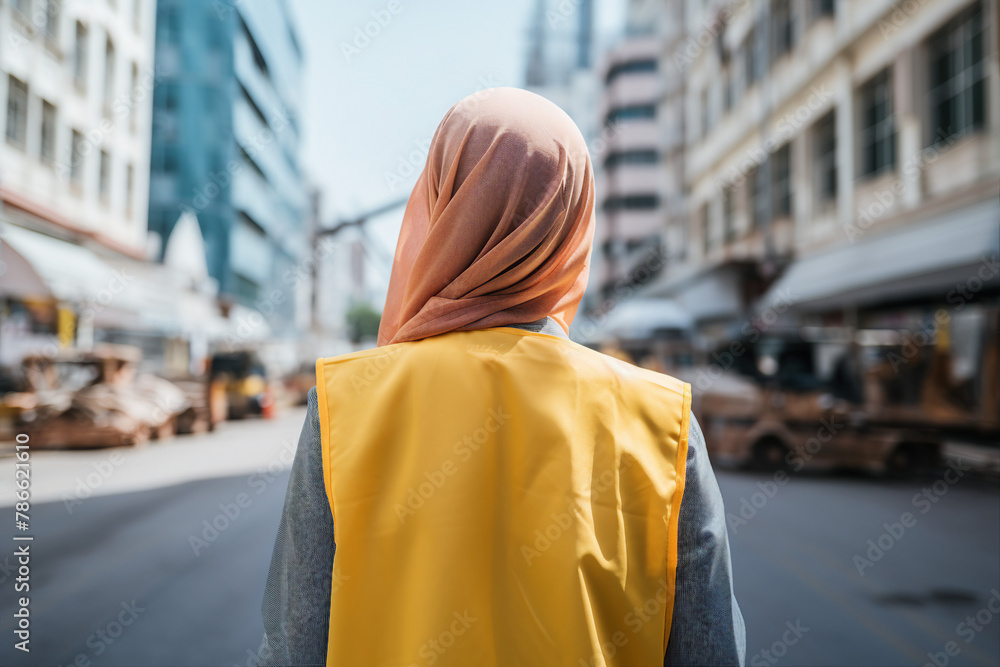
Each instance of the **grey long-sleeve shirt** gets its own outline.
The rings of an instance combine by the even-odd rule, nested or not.
[[[323,478],[320,427],[315,387],[309,394],[307,416],[295,455],[268,576],[262,610],[265,632],[258,658],[261,665],[326,665],[332,567],[336,551],[334,527]],[[743,665],[745,657],[745,624],[733,592],[730,552],[721,493],[707,455],[703,432],[692,414],[690,421],[685,485],[678,522],[678,560],[673,618],[664,665]],[[550,317],[514,327],[565,337],[565,333]]]

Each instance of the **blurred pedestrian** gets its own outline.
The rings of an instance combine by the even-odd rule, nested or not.
[[[586,286],[594,229],[594,180],[586,143],[568,116],[541,96],[515,89],[497,87],[465,98],[448,112],[433,138],[427,162],[406,207],[376,349],[321,360],[293,467],[266,588],[262,658],[271,664],[388,665],[690,665],[743,665],[745,648],[744,624],[733,593],[729,549],[722,501],[700,429],[690,412],[690,385],[572,343],[567,334]]]

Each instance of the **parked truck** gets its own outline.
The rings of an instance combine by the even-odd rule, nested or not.
[[[809,327],[792,331],[766,333],[753,342],[727,346],[709,356],[710,363],[682,375],[694,386],[694,410],[705,431],[710,454],[717,459],[764,468],[797,470],[810,465],[878,469],[900,474],[936,465],[946,442],[961,442],[1000,447],[1000,318],[996,307],[987,309],[980,328],[958,358],[953,347],[950,318],[946,314],[922,331]]]

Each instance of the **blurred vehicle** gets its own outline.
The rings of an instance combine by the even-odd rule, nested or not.
[[[295,371],[287,375],[284,380],[284,390],[289,402],[294,405],[306,405],[308,401],[308,395],[310,391],[316,384],[316,380],[315,367],[314,363],[303,363]]]
[[[238,420],[243,419],[250,415],[260,415],[268,418],[273,416],[275,408],[274,393],[270,387],[266,367],[255,350],[242,350],[214,354],[211,359],[209,375],[211,408],[213,415],[225,414],[227,419]]]
[[[745,353],[733,355],[732,346],[712,355],[717,364],[714,370],[703,368],[687,379],[695,388],[695,413],[704,429],[710,454],[718,459],[770,469],[797,469],[810,465],[881,469],[893,473],[908,472],[938,464],[945,442],[966,442],[996,447],[1000,442],[1000,367],[998,363],[997,312],[993,310],[979,336],[974,359],[965,361],[978,372],[956,380],[948,323],[926,332],[805,328],[801,333],[768,334],[745,346]]]
[[[690,365],[693,357],[692,341],[693,327],[691,316],[670,300],[635,297],[616,306],[603,321],[590,327],[585,327],[581,337],[583,344],[609,355],[655,371],[669,373],[676,368]]]
[[[28,434],[34,447],[86,448],[142,444],[151,438],[166,438],[189,427],[196,421],[196,415],[185,393],[172,383],[155,376],[135,373],[142,354],[134,346],[103,344],[89,351],[70,349],[54,355],[31,355],[22,361],[24,391],[6,393],[2,403],[18,431]]]

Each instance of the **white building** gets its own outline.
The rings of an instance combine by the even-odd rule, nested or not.
[[[128,342],[142,347],[148,369],[180,373],[197,369],[205,353],[207,336],[226,334],[215,300],[215,284],[199,274],[147,262],[147,221],[152,105],[154,84],[153,51],[156,0],[118,0],[110,3],[79,0],[21,0],[0,3],[0,107],[3,111],[4,137],[0,145],[0,365],[10,370],[27,354],[52,354],[60,347],[87,347],[95,342]],[[197,237],[188,246],[201,248]]]
[[[154,84],[152,57],[155,0],[120,0],[116,2],[86,2],[82,0],[23,0],[0,3],[0,107],[5,109],[5,139],[0,145],[0,190],[6,218],[17,224],[76,242],[86,239],[133,257],[145,257],[152,91]]]

